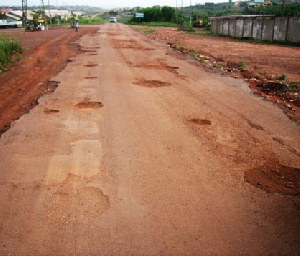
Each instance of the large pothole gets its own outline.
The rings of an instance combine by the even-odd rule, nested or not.
[[[300,169],[298,168],[290,167],[282,165],[271,166],[266,165],[264,166],[246,171],[244,175],[246,181],[256,187],[265,191],[269,193],[277,193],[285,195],[295,195],[300,196]]]
[[[103,106],[104,105],[100,102],[94,101],[83,101],[77,104],[76,105],[77,108],[82,109],[93,109],[102,108]]]
[[[145,87],[153,88],[162,87],[170,86],[172,84],[168,82],[164,82],[159,80],[140,80],[138,81],[133,83],[133,84]]]

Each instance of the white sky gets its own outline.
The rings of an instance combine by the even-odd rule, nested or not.
[[[184,6],[190,5],[190,1],[193,5],[197,3],[202,4],[206,2],[224,2],[227,0],[49,0],[51,5],[87,5],[95,7],[111,8],[116,7],[134,7],[138,6],[143,7],[150,7],[155,5],[168,6],[174,6],[179,6],[183,3]],[[17,6],[21,6],[23,0],[0,0],[0,5]],[[28,6],[35,5],[40,5],[41,1],[39,0],[27,0]],[[44,0],[45,5],[48,5],[48,0]]]

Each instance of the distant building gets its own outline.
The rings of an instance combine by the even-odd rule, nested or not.
[[[6,14],[7,17],[14,20],[22,20],[22,11],[20,10],[14,10],[12,11],[11,11],[7,13]],[[31,10],[27,10],[27,20],[33,20],[33,13],[32,15],[33,11]]]
[[[14,10],[11,9],[1,9],[0,12],[1,14],[5,14],[10,12]]]

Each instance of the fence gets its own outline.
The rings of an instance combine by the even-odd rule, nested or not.
[[[211,31],[215,34],[228,36],[240,38],[248,38],[261,40],[291,42],[296,43],[300,43],[300,17],[278,17],[268,16],[246,15],[241,16],[233,16],[211,17]]]

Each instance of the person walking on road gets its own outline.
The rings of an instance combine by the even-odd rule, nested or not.
[[[78,21],[76,21],[75,24],[75,31],[78,32]]]

